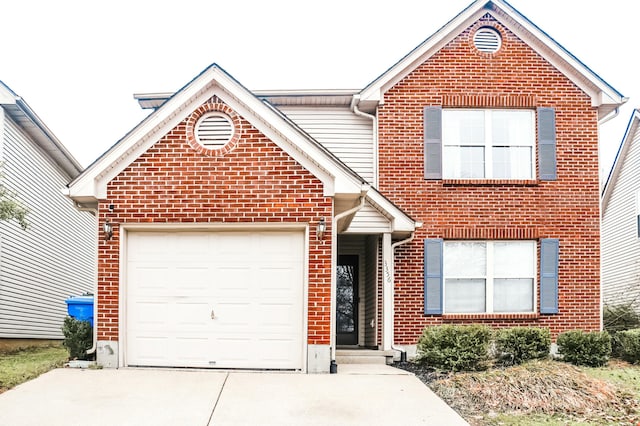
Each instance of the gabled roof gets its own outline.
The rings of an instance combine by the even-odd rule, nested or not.
[[[616,183],[626,156],[630,149],[637,134],[640,124],[640,109],[635,109],[632,114],[626,129],[624,136],[616,154],[615,160],[602,190],[601,199],[601,215],[603,215],[608,205],[608,203]]]
[[[326,150],[315,141],[285,120],[279,113],[256,97],[216,64],[213,64],[172,96],[164,103],[91,165],[76,179],[69,186],[69,196],[81,202],[92,202],[106,198],[106,186],[110,181],[167,133],[188,116],[199,106],[214,95],[219,97],[323,182],[327,196],[337,193],[359,193],[364,182],[357,174],[335,161]]]
[[[79,175],[83,168],[52,132],[29,106],[25,101],[0,80],[0,105],[5,111],[22,129],[50,158],[54,163],[72,179]]]
[[[100,157],[69,185],[69,196],[80,203],[93,204],[107,197],[107,184],[167,133],[187,117],[199,106],[215,95],[228,105],[286,152],[299,163],[323,182],[325,195],[351,198],[358,197],[368,191],[370,196],[377,198],[379,194],[368,185],[362,178],[265,100],[260,99],[234,79],[217,64],[213,64],[177,92],[166,99],[166,94],[148,97],[150,101],[154,99],[163,99],[151,114]],[[400,231],[413,230],[414,221],[391,203],[382,199],[382,204],[396,219],[398,225],[395,229]]]
[[[525,42],[572,81],[582,90],[591,97],[593,106],[598,108],[599,118],[603,118],[627,100],[616,90],[553,39],[510,5],[505,0],[477,0],[450,21],[362,90],[358,96],[360,109],[368,110],[383,102],[385,92],[405,77],[484,15],[488,13]]]

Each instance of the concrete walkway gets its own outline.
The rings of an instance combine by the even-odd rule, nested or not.
[[[56,369],[0,395],[0,425],[195,425],[235,426],[240,425],[384,425],[393,424],[416,425],[464,425],[468,424],[412,374],[385,365],[340,365],[338,375],[311,375],[292,373],[227,372],[203,370],[177,370],[135,369],[101,370]]]

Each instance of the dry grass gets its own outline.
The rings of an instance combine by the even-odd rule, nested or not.
[[[561,362],[539,361],[504,369],[496,369],[480,373],[460,373],[433,381],[429,385],[438,395],[466,418],[476,424],[488,424],[483,421],[499,414],[516,415],[532,415],[565,416],[571,418],[585,420],[594,419],[599,424],[627,424],[637,418],[640,407],[635,395],[630,390],[587,374],[577,367]]]

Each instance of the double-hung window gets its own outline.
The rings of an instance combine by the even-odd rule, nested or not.
[[[442,170],[444,179],[533,179],[535,175],[535,112],[530,110],[476,109],[442,109]]]
[[[539,241],[539,259],[538,258],[538,242],[531,240],[445,240],[438,238],[429,238],[424,240],[424,314],[429,315],[456,314],[508,314],[535,313],[538,294],[540,303],[539,314],[555,314],[559,313],[559,282],[560,244],[557,238],[544,238]],[[535,274],[539,260],[539,274]],[[535,284],[539,275],[539,286]]]
[[[536,266],[536,241],[445,241],[443,255],[444,295],[444,313],[530,313],[534,311]]]

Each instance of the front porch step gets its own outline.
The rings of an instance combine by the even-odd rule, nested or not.
[[[394,351],[388,351],[364,349],[336,349],[336,362],[338,365],[343,364],[392,364],[393,362]]]

